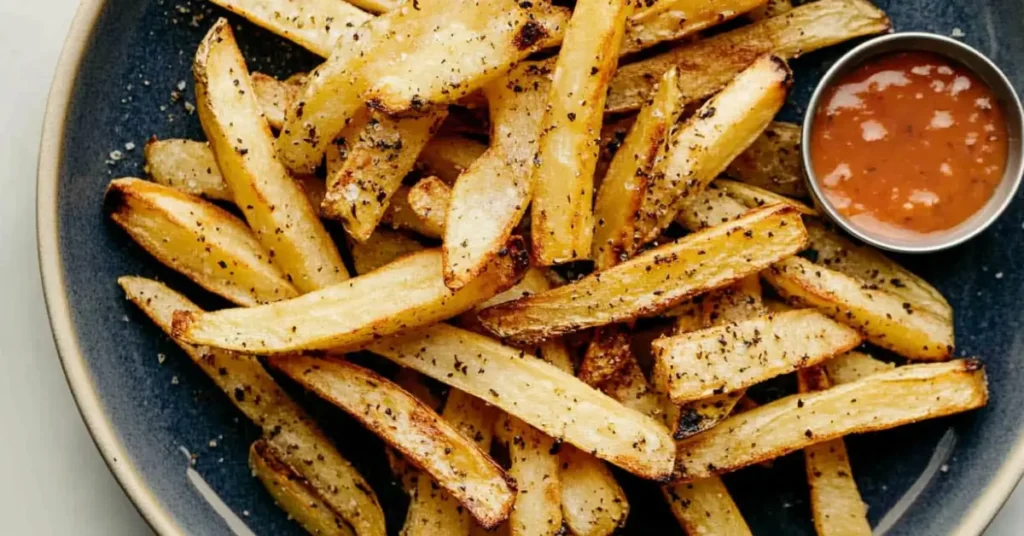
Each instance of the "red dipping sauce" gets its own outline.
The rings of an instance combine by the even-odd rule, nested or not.
[[[864,231],[893,238],[911,239],[953,228],[980,210],[992,196],[1003,176],[1008,156],[1008,135],[1004,115],[991,89],[967,69],[939,55],[923,52],[903,52],[872,58],[826,90],[814,118],[810,149],[812,166],[822,192],[835,209]]]

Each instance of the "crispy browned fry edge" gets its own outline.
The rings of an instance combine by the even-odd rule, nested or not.
[[[361,536],[382,536],[386,534],[383,513],[373,491],[354,467],[340,455],[302,408],[291,400],[253,356],[206,347],[193,346],[175,337],[175,341],[202,371],[207,374],[237,408],[260,428],[277,457],[308,481],[315,492]],[[172,317],[176,310],[201,311],[193,303],[161,283],[143,278],[126,276],[117,279],[129,300],[141,309],[159,328],[172,337]]]
[[[910,365],[810,394],[792,395],[729,418],[710,430],[678,442],[675,478],[688,481],[723,473],[845,435],[882,430],[926,419],[940,417],[982,407],[987,403],[988,395],[983,365],[977,359],[964,359],[941,363]]]
[[[174,333],[190,342],[241,351],[271,354],[313,349],[336,350],[357,348],[382,337],[454,317],[515,284],[524,272],[528,262],[521,239],[509,243],[507,255],[498,257],[485,273],[454,293],[443,284],[441,251],[434,249],[411,254],[368,274],[296,298],[258,307],[230,309],[207,313],[183,312],[174,317]]]
[[[452,190],[445,182],[436,177],[427,177],[417,182],[409,191],[407,198],[410,209],[423,223],[424,230],[432,233],[424,235],[436,238],[442,237],[445,228],[446,218]]]
[[[568,374],[520,350],[503,345],[485,336],[443,324],[438,324],[404,336],[381,340],[366,347],[371,351],[480,398],[504,410],[556,439],[561,439],[645,478],[657,479],[665,476],[665,464],[671,465],[671,439],[663,424],[627,408]]]
[[[485,327],[500,337],[523,343],[529,343],[590,327],[625,321],[672,307],[693,295],[719,288],[763,269],[775,262],[801,250],[806,243],[806,235],[798,214],[791,207],[775,206],[752,211],[739,220],[694,234],[644,253],[628,261],[560,288],[486,309],[478,314]]]
[[[891,23],[885,14],[864,0],[821,0],[805,4],[787,13],[705,39],[681,46],[663,54],[621,67],[611,82],[606,103],[606,112],[618,113],[639,109],[650,93],[659,76],[673,66],[679,66],[681,88],[685,102],[694,102],[713,94],[759,56],[772,53],[788,59],[805,53],[861,36],[889,31]]]
[[[725,171],[726,176],[783,195],[800,198],[805,198],[809,196],[804,179],[800,148],[801,130],[800,126],[792,123],[772,122],[755,142],[736,158]]]
[[[232,214],[210,203],[163,185],[139,179],[123,178],[112,181],[108,186],[104,200],[104,212],[141,246],[163,264],[183,274],[204,288],[242,306],[257,305],[297,296],[298,292],[269,260],[265,251],[247,225]]]
[[[307,291],[348,279],[348,274],[335,245],[300,188],[278,159],[272,135],[254,94],[245,63],[226,19],[219,19],[204,38],[196,54],[193,67],[196,81],[197,108],[200,121],[212,148],[219,168],[246,220],[277,265],[300,291]]]
[[[674,516],[686,533],[692,535],[707,535],[750,536],[751,532],[746,522],[721,479],[717,475],[689,482],[668,484],[661,488]]]
[[[303,356],[276,356],[268,359],[271,365],[349,414],[404,455],[406,459],[427,474],[465,507],[482,526],[493,528],[508,518],[515,500],[515,484],[496,463],[471,440],[467,439],[426,405],[397,385],[372,371],[343,360],[331,358],[321,359]]]
[[[355,532],[316,494],[305,478],[295,472],[283,462],[275,457],[266,440],[260,439],[251,445],[249,453],[249,465],[254,475],[265,487],[279,507],[311,534],[327,536],[354,536]]]
[[[581,361],[577,375],[582,381],[592,386],[597,387],[614,376],[631,361],[635,359],[630,348],[630,338],[625,325],[610,325],[595,330],[594,337],[587,349]]]
[[[661,0],[654,3],[653,7],[634,13],[627,21],[621,53],[628,54],[645,49],[662,42],[678,40],[693,35],[702,30],[728,21],[742,14],[763,6],[766,0]]]
[[[561,483],[559,476],[560,468],[558,453],[559,447],[555,440],[518,419],[505,414],[494,423],[495,437],[507,446],[511,465],[508,472],[517,484],[517,495],[514,507],[508,521],[510,534],[514,536],[557,536],[562,534]]]
[[[677,404],[745,388],[776,376],[819,363],[850,350],[860,344],[861,338],[858,332],[812,309],[803,309],[760,317],[734,324],[721,326],[656,340],[652,344],[655,361],[652,381]]]
[[[341,35],[349,28],[360,25],[373,17],[343,0],[305,0],[301,2],[290,0],[211,0],[216,4],[244,17],[251,22],[293,42],[320,56],[325,57],[329,54]],[[357,0],[357,4],[367,0]]]

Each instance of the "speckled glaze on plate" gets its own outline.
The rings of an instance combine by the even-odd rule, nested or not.
[[[196,456],[195,469],[252,530],[260,534],[301,534],[301,530],[276,508],[246,467],[247,448],[258,433],[163,334],[126,301],[114,280],[121,274],[157,277],[205,303],[214,303],[181,277],[161,268],[101,215],[101,198],[110,178],[143,174],[141,148],[149,136],[201,138],[198,120],[185,106],[193,98],[190,63],[197,44],[215,17],[226,13],[203,2],[179,0],[83,0],[54,79],[44,131],[38,181],[38,230],[44,286],[53,329],[67,377],[86,422],[112,471],[149,523],[159,534],[231,534],[226,524],[186,477],[187,451]],[[988,368],[992,396],[988,408],[971,414],[848,439],[855,476],[877,532],[902,535],[979,534],[1009,494],[1024,468],[1024,368],[1018,366],[1024,344],[1024,270],[1024,205],[1019,198],[993,227],[971,242],[940,254],[903,260],[943,291],[956,311],[957,354],[981,356]],[[1019,92],[1024,82],[1024,20],[1018,0],[951,2],[934,0],[877,1],[892,16],[897,30],[917,30],[956,35],[988,55],[1008,73]],[[799,454],[777,460],[772,469],[751,468],[724,478],[755,534],[813,535],[802,462]],[[360,468],[380,496],[392,534],[399,530],[407,502],[388,473],[380,442],[345,416],[287,385],[327,425],[340,450]],[[250,68],[279,75],[314,66],[316,58],[232,16]],[[624,534],[676,534],[681,532],[652,485],[625,478],[633,508]],[[783,117],[798,120],[817,79],[848,45],[807,55],[793,63],[797,83]]]

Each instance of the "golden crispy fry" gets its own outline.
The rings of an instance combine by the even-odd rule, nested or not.
[[[922,279],[886,257],[875,249],[859,244],[847,239],[816,221],[808,221],[809,247],[817,252],[816,262],[839,272],[867,283],[870,287],[889,292],[903,298],[915,308],[925,309],[946,320],[952,330],[952,308],[938,290]]]
[[[744,388],[776,376],[821,363],[827,359],[850,350],[860,344],[861,338],[856,331],[834,321],[814,310],[800,310],[761,317],[731,325],[716,327],[654,341],[651,347],[656,359],[653,374],[653,382],[677,404]]]
[[[762,135],[745,151],[738,156],[726,169],[725,174],[734,179],[763,188],[781,195],[800,198],[809,197],[804,178],[800,147],[801,131],[800,126],[792,123],[773,122],[767,127]]]
[[[203,40],[196,55],[194,65],[198,110],[201,123],[211,144],[216,160],[238,206],[274,262],[300,291],[307,291],[348,279],[348,274],[336,247],[303,192],[278,160],[269,127],[263,118],[248,77],[248,71],[227,21],[221,18]]]
[[[300,2],[292,0],[213,0],[214,3],[244,17],[251,22],[293,42],[320,56],[327,57],[341,35],[352,27],[360,25],[373,17],[343,0],[304,0]]]
[[[385,530],[383,513],[375,495],[368,484],[353,466],[339,454],[301,407],[291,400],[253,356],[225,351],[214,348],[194,346],[177,338],[173,339],[248,418],[261,428],[274,456],[304,478],[319,497],[361,536],[384,536]],[[155,324],[172,337],[172,318],[176,311],[202,312],[197,306],[161,283],[140,277],[122,277],[117,280],[130,301],[140,308]]]
[[[502,248],[526,211],[533,188],[532,172],[540,126],[550,85],[548,62],[524,62],[516,67],[505,77],[485,86],[493,128],[492,145],[458,179],[454,185],[446,219],[447,225],[444,238],[445,281],[452,288],[458,288],[474,278]]]
[[[839,321],[861,331],[868,341],[911,359],[920,360],[945,360],[952,354],[954,339],[952,324],[924,308],[916,308],[902,297],[883,290],[874,290],[861,281],[798,257],[793,257],[777,263],[763,274],[767,281],[792,303],[815,307]]]
[[[717,475],[689,482],[669,484],[661,488],[675,518],[689,536],[708,536],[717,535],[740,536],[750,535],[751,531],[721,479]]]
[[[265,251],[246,224],[230,213],[210,203],[162,185],[138,179],[124,178],[114,180],[109,184],[104,202],[104,211],[139,244],[163,264],[182,273],[204,288],[242,306],[257,305],[297,296],[298,292],[269,260]]]
[[[622,67],[610,83],[605,111],[617,113],[639,109],[649,96],[658,78],[674,65],[680,69],[680,82],[684,103],[696,102],[716,92],[757,58],[766,54],[774,54],[785,59],[865,35],[881,33],[890,29],[891,23],[885,14],[864,0],[826,0],[807,3],[787,13],[705,39],[681,46],[668,52]]]
[[[401,453],[414,465],[419,468],[465,507],[482,526],[495,527],[509,517],[516,496],[515,488],[503,470],[483,451],[427,406],[395,384],[376,373],[343,360],[330,358],[323,359],[301,356],[277,356],[269,359],[271,365],[351,415]]]
[[[811,507],[816,533],[822,536],[869,536],[872,531],[867,519],[867,509],[854,480],[844,441],[841,437],[809,446],[804,449],[805,468],[810,489]],[[797,374],[799,392],[806,393],[829,388],[831,384],[823,366],[801,369]]]
[[[653,241],[667,228],[681,208],[723,171],[734,158],[748,147],[761,133],[784,103],[791,81],[791,73],[784,61],[772,56],[763,56],[743,71],[720,92],[703,105],[670,139],[664,158],[659,161],[644,193],[640,211],[637,233],[643,243]]]
[[[691,231],[697,231],[735,220],[748,212],[747,207],[721,190],[714,187],[713,182],[711,188],[699,193],[684,206],[676,216],[676,221]]]
[[[495,425],[495,435],[507,446],[511,463],[508,475],[516,481],[518,490],[514,508],[508,521],[510,534],[514,536],[553,536],[561,534],[562,526],[560,467],[557,445],[553,439],[518,419],[505,414]]]
[[[629,363],[635,359],[630,348],[630,338],[625,326],[619,325],[611,325],[595,329],[594,337],[587,349],[581,362],[577,376],[590,386],[597,387],[617,374]]]
[[[253,473],[261,482],[273,498],[275,503],[310,534],[329,536],[355,536],[354,532],[311,488],[304,478],[294,472],[285,464],[274,456],[265,440],[258,440],[250,447],[249,458],[249,465]]]
[[[327,179],[327,194],[321,206],[323,214],[327,217],[341,220],[350,236],[359,241],[365,241],[377,226],[389,204],[389,200],[401,184],[403,179],[413,168],[419,153],[444,119],[447,111],[433,111],[419,117],[403,118],[389,118],[385,116],[373,116],[361,131],[356,142],[350,147],[340,169]]]
[[[259,72],[255,72],[250,75],[251,82],[259,104],[267,121],[271,128],[279,130],[283,124],[288,106],[295,100],[301,87],[301,83],[293,83],[285,82]]]
[[[802,202],[747,183],[723,179],[714,181],[717,187],[749,208],[758,207],[773,204],[789,204],[805,215],[812,216],[819,216],[818,211]]]
[[[850,383],[871,375],[890,371],[895,368],[894,364],[878,360],[864,353],[856,351],[850,351],[826,362],[822,365],[827,372],[828,376],[834,384]]]
[[[671,432],[676,433],[680,415],[678,407],[670,402],[668,398],[653,389],[647,381],[634,355],[630,353],[628,359],[622,369],[613,377],[601,385],[601,390],[627,407],[663,423]]]
[[[563,445],[559,452],[561,467],[560,475],[562,484],[562,509],[564,522],[569,528],[572,534],[579,536],[608,536],[625,523],[629,513],[629,504],[623,491],[608,468],[601,462],[590,455],[570,445]]]
[[[422,475],[417,479],[401,534],[405,536],[466,535],[475,527],[480,528],[472,520],[465,509],[443,489],[439,488],[428,476]],[[464,437],[469,438],[484,452],[489,451],[491,445],[493,424],[497,412],[484,402],[457,389],[451,389],[446,402],[442,417],[459,431]]]
[[[632,256],[640,245],[635,240],[637,221],[651,171],[657,157],[664,154],[670,130],[684,109],[679,104],[678,75],[676,69],[670,69],[663,77],[650,103],[643,108],[612,159],[597,194],[594,207],[595,225],[592,255],[598,270],[606,269]]]
[[[513,285],[525,270],[526,258],[521,246],[511,242],[508,254],[497,259],[484,274],[459,291],[453,292],[444,286],[441,276],[441,252],[435,249],[412,254],[350,282],[335,285],[292,299],[265,306],[243,309],[231,309],[208,313],[184,313],[175,317],[175,333],[188,341],[222,348],[266,354],[283,353],[299,350],[356,348],[378,338],[451,318]]]
[[[656,248],[605,271],[596,273],[563,287],[486,309],[478,315],[485,326],[500,337],[523,343],[529,343],[590,327],[625,321],[672,307],[689,297],[721,287],[759,271],[776,261],[793,254],[803,248],[807,237],[799,216],[791,207],[776,206],[752,211],[743,218]]]
[[[538,143],[537,162],[533,177],[534,191],[531,213],[532,221],[533,256],[538,263],[549,265],[590,258],[593,230],[593,198],[594,176],[598,153],[598,141],[608,83],[616,68],[626,20],[633,8],[628,0],[580,0],[574,8],[555,67]]]
[[[475,140],[461,136],[439,135],[431,139],[421,153],[419,159],[419,163],[425,166],[430,172],[450,185],[455,184],[457,178],[469,168],[487,150],[487,146]]]
[[[147,171],[155,182],[177,189],[189,194],[202,196],[212,200],[233,201],[233,197],[222,177],[212,151],[206,142],[178,139],[154,140],[147,142],[144,151]]]
[[[428,177],[417,182],[409,191],[407,199],[410,209],[417,218],[422,222],[423,234],[430,237],[439,238],[443,235],[446,221],[447,210],[450,203],[451,193],[451,188],[440,179],[436,177]]]
[[[439,324],[404,336],[381,340],[368,346],[369,350],[489,402],[555,438],[564,440],[634,473],[647,478],[658,478],[665,475],[672,458],[671,437],[660,423],[627,408],[556,368],[524,352],[501,344],[487,337],[443,324]]]
[[[423,220],[413,211],[409,201],[410,187],[401,184],[390,198],[388,206],[381,218],[381,224],[366,241],[370,241],[382,229],[388,227],[394,230],[407,230],[428,238],[437,238],[436,229],[430,223]],[[349,236],[349,243],[358,244],[357,240]]]
[[[850,434],[882,430],[930,418],[936,418],[985,406],[988,396],[983,365],[973,358],[942,363],[911,365],[811,394],[792,395],[729,418],[714,428],[679,442],[675,478],[688,481],[735,470],[760,461],[781,456],[807,446]]]
[[[652,8],[637,12],[628,19],[621,54],[628,54],[645,49],[662,42],[678,40],[693,35],[702,30],[720,24],[764,5],[765,0],[659,0]]]
[[[528,3],[509,0],[459,3],[456,9],[448,2],[437,0],[420,0],[418,9],[408,5],[392,12],[398,14],[390,34],[374,34],[373,57],[363,66],[362,75],[368,85],[363,97],[371,108],[392,114],[421,110],[428,106],[452,103],[500,77],[514,65],[534,52],[557,43],[568,20],[568,10],[552,6],[545,2]]]

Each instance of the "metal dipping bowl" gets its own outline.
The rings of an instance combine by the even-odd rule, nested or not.
[[[944,36],[928,33],[907,32],[885,35],[866,42],[853,49],[838,60],[821,79],[810,100],[803,124],[801,146],[803,165],[809,188],[819,209],[848,233],[869,244],[887,250],[906,253],[929,253],[953,247],[970,239],[982,232],[1000,216],[1014,197],[1024,173],[1024,110],[1014,89],[1004,73],[988,58],[973,48],[958,41]],[[960,224],[947,230],[912,239],[891,238],[860,228],[837,210],[829,201],[820,187],[812,165],[810,150],[814,119],[823,95],[835,82],[873,57],[904,51],[921,51],[937,54],[965,67],[990,87],[1005,115],[1009,139],[1008,158],[1004,175],[989,201],[976,213]]]

